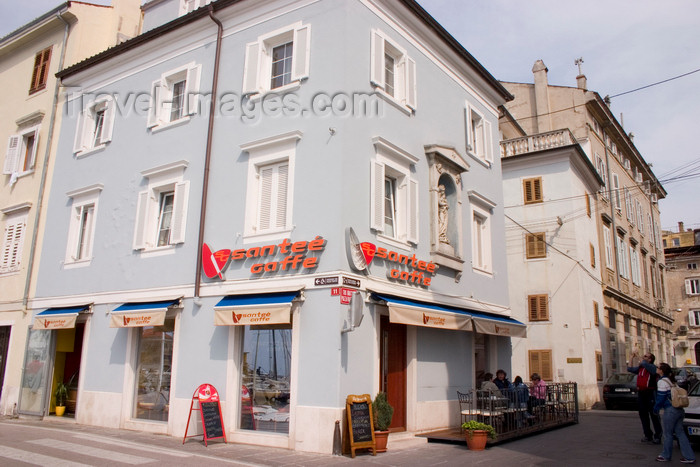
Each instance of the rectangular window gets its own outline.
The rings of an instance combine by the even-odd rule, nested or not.
[[[157,245],[158,247],[165,246],[170,244],[170,237],[172,222],[172,218],[174,199],[174,191],[160,193],[159,211],[158,230],[158,236]]]
[[[698,264],[696,263],[688,263],[687,265],[687,269],[692,270],[697,270],[698,268]]]
[[[625,244],[624,238],[620,235],[616,237],[617,257],[618,261],[619,275],[627,280],[629,277],[629,268],[627,254],[627,248]]]
[[[538,295],[528,295],[528,315],[530,321],[549,321],[548,294],[540,294]]]
[[[95,221],[99,195],[104,185],[98,184],[72,191],[67,194],[72,201],[70,221],[65,263],[67,266],[71,263],[88,261],[92,258],[93,242],[94,244]]]
[[[611,329],[616,329],[616,312],[612,310],[608,310],[608,328]]]
[[[601,352],[597,351],[595,353],[596,371],[596,375],[597,381],[602,381],[603,379],[603,357]]]
[[[644,235],[644,215],[643,208],[641,203],[639,200],[635,200],[636,209],[637,217],[637,227],[641,235]]]
[[[169,123],[184,121],[197,112],[199,103],[199,91],[201,71],[201,66],[192,62],[182,67],[165,73],[152,83],[151,99],[148,117],[147,125],[153,132],[161,127],[167,127]]]
[[[624,324],[623,322],[624,327],[624,331],[626,334],[630,334],[631,330],[630,318],[628,316],[624,316]]]
[[[542,190],[542,181],[541,177],[537,177],[523,180],[524,204],[540,203],[543,201]]]
[[[257,230],[258,233],[265,233],[271,231],[275,231],[286,228],[288,224],[287,213],[287,205],[289,181],[289,164],[286,160],[281,162],[260,166],[258,167],[259,187],[259,200]]]
[[[257,40],[246,45],[245,59],[243,73],[243,95],[263,94],[270,91],[292,85],[297,85],[309,77],[310,41],[310,25],[303,25],[299,22],[294,24],[261,36]]]
[[[587,192],[585,195],[586,213],[588,217],[591,217],[592,213],[590,196]]]
[[[492,255],[490,221],[490,216],[489,212],[476,206],[472,206],[472,240],[473,244],[472,253],[472,263],[473,267],[482,271],[492,272]]]
[[[132,416],[136,419],[164,422],[168,421],[174,336],[175,320],[166,318],[163,326],[147,326],[135,329],[138,334],[138,346],[135,397],[135,402]]]
[[[389,39],[383,32],[374,29],[371,34],[370,69],[370,82],[377,89],[380,96],[385,96],[402,107],[407,113],[416,110],[416,65],[414,60],[408,56],[406,51],[397,44]]]
[[[606,263],[606,267],[611,270],[614,269],[613,258],[613,252],[610,226],[609,228],[606,224],[603,228],[604,239]]]
[[[685,282],[685,286],[686,294],[689,295],[700,295],[700,279],[696,278],[692,278],[690,279],[686,279]]]
[[[700,326],[700,310],[690,310],[689,313],[689,326],[696,327],[696,326]]]
[[[591,267],[595,268],[596,266],[596,259],[595,248],[593,244],[589,244],[590,250],[590,261]]]
[[[608,181],[607,174],[607,169],[605,161],[597,154],[595,154],[596,168],[597,171],[603,181],[603,188],[601,194],[606,199],[608,198],[608,194],[607,190],[608,186],[607,179]]]
[[[550,348],[545,350],[529,350],[528,354],[529,366],[529,370],[530,374],[534,373],[538,373],[544,381],[552,381],[553,377],[552,358],[552,352]]]
[[[635,211],[631,196],[628,188],[624,187],[625,204],[627,220],[632,224],[634,224],[635,215]]]
[[[636,323],[636,334],[638,337],[642,337],[643,335],[643,324],[641,320],[637,320]]]
[[[291,324],[269,326],[245,326],[243,334],[242,391],[240,418],[240,429],[251,430],[289,434],[291,376],[292,328]],[[258,414],[265,414],[261,418]]]
[[[115,110],[116,106],[114,100],[111,96],[107,96],[98,100],[88,103],[83,111],[82,110],[78,118],[73,151],[78,155],[91,150],[100,148],[111,141],[113,131]]]
[[[621,212],[621,198],[619,178],[617,174],[613,172],[612,175],[612,196],[614,203],[615,209]]]
[[[170,117],[170,122],[175,121],[183,117],[185,109],[185,94],[186,80],[182,80],[175,82],[172,86],[172,91]]]
[[[547,251],[546,246],[545,235],[544,231],[539,233],[529,233],[525,235],[526,243],[526,258],[529,259],[538,258],[542,258],[546,257],[546,253]]]
[[[630,245],[630,254],[631,272],[631,276],[633,284],[639,286],[641,285],[640,268],[639,258],[637,250]]]
[[[75,259],[80,260],[89,257],[90,252],[91,240],[94,218],[94,205],[92,204],[76,207],[76,215],[78,222],[78,236],[75,254]]]
[[[491,123],[479,112],[467,103],[466,110],[466,115],[467,129],[466,133],[467,137],[467,153],[480,160],[489,163],[493,162],[493,151],[491,137]],[[541,190],[538,188],[541,197]]]
[[[4,236],[2,250],[2,257],[0,263],[0,274],[19,271],[20,267],[24,239],[26,235],[26,229],[27,213],[25,209],[20,215],[20,213],[6,214]]]
[[[23,130],[16,134],[9,137],[5,161],[3,168],[3,173],[8,175],[29,173],[34,169],[38,144],[39,127],[35,126]],[[14,184],[15,178],[9,184]]]
[[[46,86],[47,80],[49,73],[49,68],[52,49],[50,46],[36,54],[30,85],[29,94],[36,92],[45,88]]]
[[[594,301],[593,303],[594,323],[595,326],[598,327],[600,322],[599,311],[599,306],[598,302]]]
[[[396,215],[396,179],[389,177],[385,177],[384,196],[384,233],[390,237],[395,237],[395,228],[394,230]]]

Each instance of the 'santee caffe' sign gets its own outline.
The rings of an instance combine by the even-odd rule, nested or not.
[[[388,277],[395,280],[408,283],[427,287],[431,285],[432,277],[435,274],[437,267],[433,262],[427,262],[416,258],[415,254],[409,256],[381,247],[377,247],[373,244],[369,242],[363,242],[359,244],[367,266],[376,258],[382,259],[386,263],[392,263],[397,264],[397,267],[391,267],[391,264],[386,265],[390,267],[387,272]],[[397,268],[402,265],[412,270],[401,270]]]

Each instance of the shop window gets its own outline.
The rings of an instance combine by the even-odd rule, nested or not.
[[[72,263],[89,262],[92,258],[92,252],[94,240],[95,220],[98,204],[98,198],[103,186],[100,184],[72,191],[67,194],[72,201],[71,212],[69,224],[68,244],[66,254],[65,264],[68,265]]]
[[[373,29],[371,37],[371,44],[370,81],[380,95],[407,112],[413,112],[416,108],[416,65],[414,60],[408,56],[406,51],[397,44],[387,38],[383,32]]]
[[[168,422],[169,407],[175,319],[166,319],[162,326],[149,326],[137,328],[138,336],[138,349],[136,379],[136,393],[133,417],[139,419]]]
[[[544,231],[539,233],[528,233],[525,235],[526,245],[526,259],[545,258],[546,256],[546,244],[545,235]]]
[[[240,429],[288,434],[290,419],[291,360],[292,342],[292,324],[269,326],[245,326],[243,331],[242,386],[240,417]]]
[[[5,215],[5,222],[4,235],[2,249],[2,256],[0,259],[0,274],[16,272],[20,269],[21,260],[24,240],[26,236],[26,225],[28,213],[28,208],[14,209],[10,208],[2,211]]]
[[[547,294],[540,294],[536,295],[528,295],[528,315],[530,321],[549,321],[549,311],[548,306],[549,298]]]
[[[529,350],[528,354],[529,358],[529,374],[538,373],[544,381],[552,381],[553,377],[552,360],[552,353],[551,349],[547,349],[543,350]]]
[[[49,73],[49,67],[52,49],[50,46],[36,54],[30,85],[29,95],[45,88]]]
[[[310,25],[304,25],[300,22],[262,36],[254,42],[248,43],[246,47],[243,84],[243,95],[249,95],[261,94],[271,91],[296,86],[309,77],[310,43]]]
[[[35,126],[23,130],[18,133],[9,137],[5,161],[3,168],[3,174],[12,175],[11,184],[13,184],[17,176],[31,172],[34,170],[38,145],[39,127]]]
[[[541,177],[532,178],[523,180],[524,205],[525,204],[541,203],[543,201],[542,188],[542,181]]]
[[[184,123],[198,111],[200,78],[201,74],[201,66],[192,62],[180,68],[168,71],[152,83],[151,98],[147,126],[153,131],[168,127],[176,123]]]

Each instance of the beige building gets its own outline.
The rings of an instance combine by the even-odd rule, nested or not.
[[[41,240],[39,233],[48,189],[62,111],[56,72],[138,34],[141,27],[140,0],[114,0],[111,7],[80,2],[65,2],[0,39],[0,88],[3,92],[0,120],[0,141],[6,142],[0,191],[0,226],[2,230],[2,255],[0,265],[0,414],[12,414],[16,409],[22,373],[27,334],[30,324],[31,313],[27,311],[27,302],[31,298]]]
[[[696,236],[700,237],[700,229],[692,230],[694,229],[685,229],[683,222],[678,222],[678,232],[666,231],[662,231],[662,240],[664,249],[671,248],[692,246],[696,244]]]
[[[516,204],[506,202],[506,226],[509,238],[514,229],[531,237],[523,248],[522,241],[509,242],[509,275],[512,316],[528,324],[528,340],[514,341],[513,372],[525,374],[544,369],[552,381],[571,380],[580,383],[582,404],[588,405],[598,400],[603,381],[611,374],[626,371],[626,362],[634,350],[656,353],[658,361],[669,361],[671,356],[670,333],[673,318],[665,304],[664,259],[659,227],[659,201],[666,193],[627,133],[616,120],[608,103],[596,93],[587,89],[585,75],[579,74],[576,87],[548,85],[546,65],[539,59],[533,67],[534,84],[502,83],[515,97],[501,114],[500,125],[504,140],[501,146],[505,172],[511,158],[527,155],[543,157],[557,148],[580,148],[602,183],[600,189],[583,193],[584,185],[562,186],[565,177],[553,177],[555,167],[544,164],[522,176],[522,200]],[[597,291],[588,290],[587,280],[571,285],[571,273],[580,274],[586,268],[585,274],[597,283]],[[566,258],[572,259],[569,273],[557,271],[557,264]],[[534,279],[526,273],[532,265],[537,262],[541,271]],[[574,343],[566,332],[572,327],[580,330]],[[527,253],[513,265],[513,249]],[[563,237],[575,220],[578,226]],[[570,298],[562,300],[554,300],[563,293]],[[582,242],[589,244],[585,252],[580,248]],[[580,222],[590,217],[594,222]],[[531,297],[544,297],[539,302]],[[586,303],[580,306],[581,296]]]

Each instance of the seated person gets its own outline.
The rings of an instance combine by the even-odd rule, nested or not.
[[[531,380],[532,382],[530,392],[530,398],[532,406],[537,406],[544,405],[546,400],[547,391],[547,387],[545,382],[543,381],[538,373],[533,373],[531,376]]]
[[[492,381],[493,375],[492,373],[486,373],[484,376],[484,380],[481,385],[480,389],[483,391],[487,391],[493,396],[503,397],[497,385]]]

